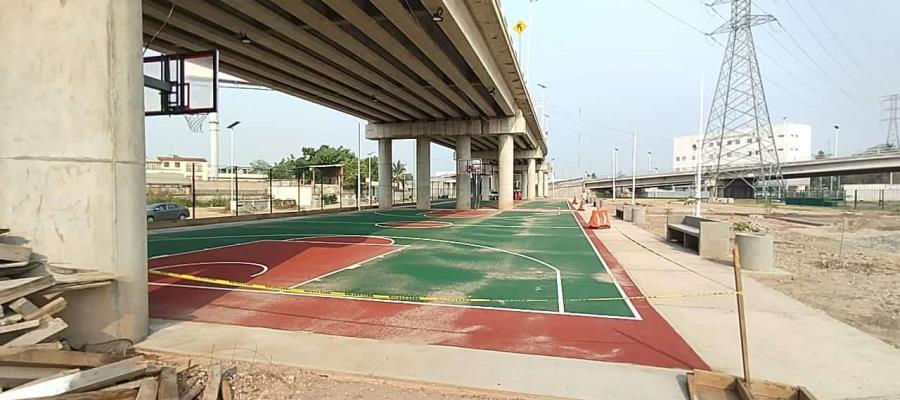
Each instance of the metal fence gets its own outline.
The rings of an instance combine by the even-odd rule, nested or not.
[[[378,205],[377,182],[361,182],[358,194],[356,179],[345,181],[340,173],[328,173],[325,169],[301,168],[288,171],[271,169],[262,170],[239,166],[228,166],[205,170],[203,164],[188,164],[179,170],[148,171],[146,175],[146,204],[161,203],[179,204],[190,209],[191,218],[207,218],[249,214],[278,213],[332,209],[351,209]],[[398,183],[393,184],[392,197],[394,206],[415,203],[415,191],[410,182]],[[455,187],[433,183],[429,189],[433,200],[455,198]]]

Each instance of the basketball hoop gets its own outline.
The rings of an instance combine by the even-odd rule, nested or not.
[[[195,133],[203,133],[204,122],[206,121],[208,114],[185,114],[184,117],[186,121],[189,128],[190,132]]]

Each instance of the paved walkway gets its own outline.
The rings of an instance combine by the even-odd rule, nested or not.
[[[137,346],[141,350],[251,361],[272,362],[320,371],[330,371],[377,377],[408,380],[571,399],[615,399],[682,400],[686,398],[683,387],[683,371],[593,361],[408,343],[325,335],[312,333],[183,321],[151,320],[151,336]]]
[[[751,375],[756,378],[806,386],[820,399],[900,399],[900,350],[760,283],[744,274],[744,287],[746,296]],[[629,223],[614,220],[611,230],[594,231],[625,268],[645,294],[692,293],[733,290],[733,271],[728,266],[703,259],[665,242],[654,235]],[[654,306],[714,370],[741,374],[740,347],[734,296],[710,297],[652,300]]]

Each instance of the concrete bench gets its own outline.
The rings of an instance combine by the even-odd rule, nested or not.
[[[616,218],[623,219],[624,219],[624,206],[620,205],[616,205],[615,210],[615,214]]]
[[[730,254],[730,236],[729,225],[725,222],[691,216],[679,215],[667,215],[667,222],[666,237],[667,241],[680,243],[686,248],[697,251],[700,256],[706,258],[727,258]]]

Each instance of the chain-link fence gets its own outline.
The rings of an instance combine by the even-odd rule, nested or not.
[[[283,213],[314,210],[345,209],[378,206],[378,184],[365,178],[357,185],[356,179],[344,180],[342,165],[304,167],[289,170],[277,169],[258,169],[240,166],[222,166],[215,168],[208,168],[205,163],[173,162],[154,170],[148,169],[146,176],[146,201],[148,205],[160,203],[175,204],[187,209],[186,213],[174,215],[173,219],[184,215],[188,218],[205,218],[268,213]],[[393,183],[392,197],[393,205],[415,204],[415,189],[408,181]],[[428,189],[433,200],[454,199],[456,195],[455,181],[442,180],[433,182]],[[163,214],[155,219],[167,219]]]

